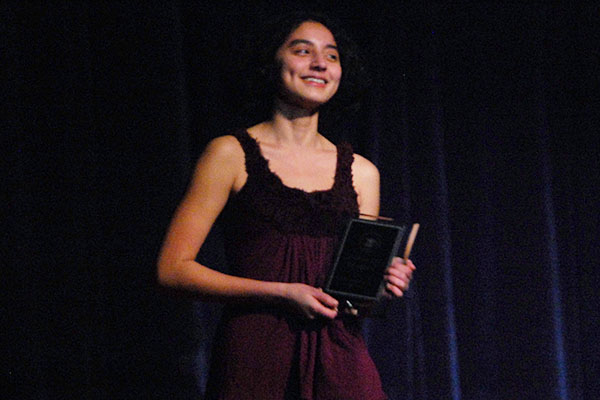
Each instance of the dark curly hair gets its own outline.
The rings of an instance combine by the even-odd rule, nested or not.
[[[333,98],[320,109],[327,113],[357,107],[369,84],[367,75],[356,45],[341,27],[338,21],[324,14],[302,11],[283,15],[268,24],[264,30],[262,39],[258,43],[258,49],[255,41],[247,56],[245,68],[251,75],[247,81],[246,94],[246,112],[258,121],[270,118],[273,108],[274,100],[278,92],[281,66],[276,57],[276,53],[289,35],[304,22],[311,21],[320,23],[331,31],[336,41],[342,67],[342,78],[337,92]]]

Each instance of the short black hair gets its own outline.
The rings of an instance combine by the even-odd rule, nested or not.
[[[277,51],[282,46],[289,35],[303,23],[309,21],[320,23],[329,29],[333,35],[337,45],[342,69],[342,76],[337,93],[321,109],[328,113],[357,107],[369,84],[364,63],[360,56],[356,45],[342,28],[339,21],[324,14],[307,11],[296,11],[278,17],[268,23],[262,33],[262,38],[250,44],[251,49],[247,49],[246,71],[250,73],[246,90],[246,110],[254,118],[258,118],[262,121],[271,117],[275,98],[278,93],[280,77],[280,64],[276,58]]]

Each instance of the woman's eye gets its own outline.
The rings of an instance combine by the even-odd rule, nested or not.
[[[309,54],[309,51],[306,49],[298,49],[293,53],[302,55]]]
[[[330,54],[329,53],[328,58],[333,61],[337,61],[338,59],[338,55],[336,54]]]

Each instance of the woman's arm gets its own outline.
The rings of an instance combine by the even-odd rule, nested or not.
[[[355,158],[352,169],[354,180],[354,184],[358,195],[359,209],[359,213],[374,216],[379,216],[380,192],[380,178],[379,173],[375,165],[363,157],[355,154]],[[389,297],[401,297],[408,288],[415,267],[411,260],[404,260],[398,257],[394,257],[392,264],[386,269],[384,277],[386,282],[384,294]]]
[[[352,168],[353,181],[358,197],[359,213],[376,217],[379,215],[380,201],[380,176],[377,167],[367,159],[355,153]]]
[[[335,318],[337,301],[318,289],[302,284],[293,284],[253,280],[224,274],[197,263],[195,259],[214,222],[224,207],[231,192],[239,190],[245,182],[247,176],[245,171],[243,150],[235,138],[231,136],[223,136],[211,141],[198,162],[190,185],[172,220],[162,247],[158,262],[158,281],[163,285],[194,292],[203,298],[224,301],[253,301],[288,304],[308,318],[322,317]]]

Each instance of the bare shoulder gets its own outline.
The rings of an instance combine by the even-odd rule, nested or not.
[[[364,157],[354,153],[354,161],[352,166],[353,182],[358,197],[357,197],[360,213],[375,216],[379,214],[379,202],[380,176],[377,167],[370,161]]]
[[[359,180],[365,180],[370,181],[375,180],[379,181],[379,172],[377,167],[370,161],[366,158],[360,155],[355,153],[354,156],[354,161],[352,167],[353,176]]]
[[[211,140],[205,148],[196,165],[194,182],[199,186],[207,187],[219,183],[227,186],[232,190],[237,191],[245,181],[245,155],[240,143],[233,135],[224,135]]]
[[[243,160],[244,155],[243,150],[238,140],[232,135],[225,135],[212,139],[205,148],[203,156],[208,156],[212,158],[220,159],[226,161]]]

